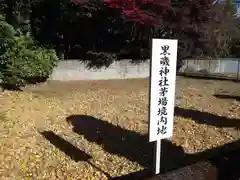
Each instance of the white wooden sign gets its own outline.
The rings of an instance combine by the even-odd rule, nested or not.
[[[155,156],[155,174],[159,174],[160,172],[161,143],[161,139],[172,138],[173,130],[174,107],[175,95],[176,69],[177,61],[177,40],[163,39],[152,39],[152,55],[150,65],[150,72],[149,107],[149,141],[151,142],[156,141]]]
[[[149,110],[149,141],[151,142],[172,137],[173,131],[174,106],[175,96],[176,67],[177,63],[177,47],[178,41],[170,39],[152,39],[152,55],[151,59],[150,82],[150,96],[149,101],[150,99]]]

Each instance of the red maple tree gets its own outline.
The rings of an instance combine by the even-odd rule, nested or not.
[[[156,26],[161,25],[162,21],[162,15],[164,11],[171,7],[171,0],[103,0],[107,5],[110,8],[120,9],[122,14],[126,21],[136,22],[142,24],[152,26]],[[72,2],[79,4],[85,4],[90,1],[88,0],[72,0]]]
[[[113,8],[117,8],[121,9],[123,15],[127,21],[137,22],[138,23],[153,26],[161,25],[162,21],[161,15],[163,14],[164,10],[168,9],[171,5],[171,0],[140,0],[136,2],[136,0],[104,0],[104,2],[108,4],[108,7]]]
[[[150,29],[161,26],[160,28],[156,28],[157,32],[161,32],[156,37],[161,37],[173,39],[178,39],[178,63],[180,68],[182,60],[194,56],[200,56],[204,54],[208,54],[210,49],[211,49],[209,41],[209,31],[206,30],[206,23],[210,21],[215,22],[214,13],[212,13],[213,3],[214,0],[145,0],[103,0],[104,4],[105,2],[109,8],[119,9],[122,15],[126,21],[135,22],[134,25],[139,24],[143,24],[149,28],[145,29]],[[148,38],[150,39],[152,35],[150,30]],[[77,1],[82,1],[80,0],[74,0]]]

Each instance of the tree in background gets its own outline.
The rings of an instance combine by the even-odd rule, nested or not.
[[[178,56],[180,60],[204,55],[208,53],[209,46],[208,41],[209,40],[208,35],[209,35],[206,31],[206,26],[205,28],[206,23],[210,21],[214,21],[215,14],[211,12],[213,0],[200,0],[202,1],[194,0],[182,0],[173,2],[172,9],[169,10],[168,15],[166,15],[164,20],[165,24],[164,28],[169,38],[174,38],[179,40],[178,52]]]
[[[30,27],[31,29],[30,21],[31,7],[31,3],[35,1],[31,0],[1,0],[0,10],[5,16],[6,21],[10,24],[16,29],[22,32],[23,33],[29,33],[31,32]]]
[[[0,9],[4,14],[7,20],[10,24],[24,32],[28,32],[41,44],[51,45],[58,50],[58,54],[66,59],[72,58],[77,59],[88,59],[90,54],[92,59],[95,52],[96,59],[104,57],[111,60],[111,54],[116,54],[119,59],[145,59],[149,58],[149,41],[152,37],[157,38],[173,38],[179,40],[178,59],[178,65],[184,59],[199,56],[215,56],[226,53],[222,49],[230,48],[237,52],[235,44],[238,44],[239,36],[233,36],[237,30],[235,26],[239,19],[232,20],[230,14],[228,19],[221,22],[219,19],[227,18],[218,4],[213,5],[211,0],[157,0],[101,0],[50,0],[1,0]],[[231,41],[227,40],[229,35],[231,35]],[[228,54],[232,54],[230,49]]]
[[[240,31],[240,24],[239,20],[236,15],[237,11],[236,7],[232,2],[232,0],[227,0],[223,2],[225,3],[216,3],[211,10],[212,14],[214,14],[214,19],[210,19],[205,25],[206,31],[205,29],[205,34],[208,38],[208,43],[210,47],[207,53],[209,56],[214,57],[226,57],[233,56],[232,51],[233,46],[235,46],[236,40],[240,38],[239,29]]]
[[[121,14],[127,22],[133,22],[133,24],[139,28],[143,25],[148,28],[148,34],[149,32],[148,40],[153,37],[153,31],[161,32],[156,38],[163,38],[178,39],[179,43],[178,56],[178,69],[181,67],[183,59],[195,56],[200,56],[209,53],[209,37],[209,33],[206,33],[206,23],[210,21],[213,22],[215,21],[215,14],[212,13],[213,1],[211,0],[183,0],[179,1],[177,0],[173,1],[165,0],[160,1],[146,0],[138,1],[138,3],[134,0],[129,1],[119,0],[105,0],[109,7],[111,8],[120,10]]]
[[[126,21],[131,21],[150,26],[159,26],[163,23],[162,18],[165,10],[171,7],[171,0],[141,0],[137,2],[134,0],[127,1],[121,0],[104,0],[104,2],[108,4],[108,7],[120,9],[122,14]]]
[[[131,30],[131,38],[128,44],[127,48],[135,52],[135,54],[140,54],[141,57],[149,58],[150,53],[149,44],[151,37],[163,37],[164,32],[162,31],[162,27],[164,23],[163,20],[164,15],[169,8],[171,8],[171,0],[142,0],[138,1],[134,0],[127,1],[121,0],[104,0],[105,3],[107,3],[108,7],[114,9],[119,10],[121,14],[127,25],[129,25]],[[137,52],[135,49],[141,50]]]

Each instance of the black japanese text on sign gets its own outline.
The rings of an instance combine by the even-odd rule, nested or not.
[[[159,54],[161,55],[160,62],[160,66],[159,73],[160,77],[159,82],[159,94],[158,107],[157,118],[158,116],[157,123],[157,135],[163,134],[162,135],[167,133],[167,126],[168,120],[167,115],[168,117],[168,111],[167,107],[168,103],[167,95],[169,88],[169,83],[168,74],[170,71],[169,67],[170,65],[169,55],[170,55],[169,51],[170,47],[168,45],[165,45],[161,46],[161,48],[162,52]]]

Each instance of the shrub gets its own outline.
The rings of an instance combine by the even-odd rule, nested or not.
[[[102,66],[109,67],[112,63],[114,61],[117,59],[117,56],[114,54],[102,52],[95,52],[89,51],[85,54],[87,55],[87,59],[91,62],[87,64],[88,69],[89,68],[101,68]]]
[[[41,47],[35,42],[33,41],[31,37],[23,36],[17,36],[13,33],[6,38],[4,38],[1,34],[4,34],[3,31],[4,30],[8,32],[5,27],[0,29],[0,36],[1,40],[0,45],[0,75],[1,83],[4,88],[13,89],[18,89],[23,86],[43,81],[47,79],[52,72],[52,71],[55,66],[58,59],[56,54],[54,50]],[[9,24],[7,27],[11,27]]]
[[[52,49],[48,49],[39,47],[36,49],[31,51],[29,59],[32,58],[32,62],[28,64],[25,75],[23,75],[24,80],[26,80],[28,84],[34,84],[34,83],[46,81],[46,80],[51,74],[54,68],[57,64],[58,56],[57,58],[56,52]]]
[[[8,48],[8,46],[13,39],[16,33],[16,32],[12,26],[5,22],[3,17],[0,14],[0,55],[4,54]]]
[[[12,26],[5,21],[2,15],[0,15],[0,38],[2,39],[3,37],[8,38],[12,38],[16,33],[16,32]]]

